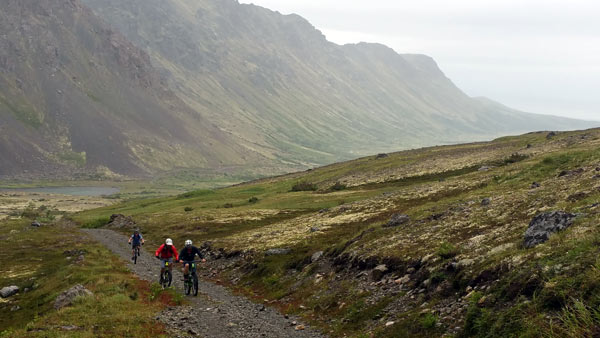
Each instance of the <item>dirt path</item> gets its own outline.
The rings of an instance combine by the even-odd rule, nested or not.
[[[181,336],[228,337],[326,337],[313,329],[296,330],[299,323],[293,324],[298,319],[286,318],[274,309],[252,302],[246,298],[234,295],[224,287],[208,282],[199,280],[199,293],[197,297],[187,296],[191,306],[173,307],[162,312],[156,319],[163,321],[172,331],[181,332]],[[132,264],[130,248],[127,244],[127,237],[113,231],[105,229],[87,229],[83,230],[129,263],[130,269],[143,279],[154,282],[158,281],[159,263],[156,259],[143,250],[137,264]],[[174,269],[173,285],[179,292],[183,290],[182,274],[178,269]]]

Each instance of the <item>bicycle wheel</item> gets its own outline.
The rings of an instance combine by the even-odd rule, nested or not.
[[[134,251],[134,264],[137,264],[137,260],[139,253],[138,249],[136,248]]]
[[[193,296],[197,296],[198,292],[198,278],[196,274],[194,272],[193,277]]]
[[[166,270],[166,278],[168,282],[167,288],[168,287],[170,287],[172,282],[172,274],[170,270]]]
[[[185,294],[188,295],[191,293],[192,285],[191,281],[189,279],[184,282],[184,284]]]
[[[163,289],[166,289],[168,285],[168,270],[165,270],[161,276],[161,285]]]

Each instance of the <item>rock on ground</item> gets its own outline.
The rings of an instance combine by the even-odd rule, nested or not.
[[[131,216],[127,216],[120,214],[115,214],[111,215],[110,220],[107,226],[112,227],[120,228],[127,227],[133,227],[137,224],[136,223]]]
[[[0,290],[0,295],[2,298],[6,298],[18,293],[19,289],[19,287],[12,285],[14,286],[11,286],[5,287]]]
[[[407,215],[401,214],[394,214],[390,219],[384,226],[385,227],[393,227],[401,225],[409,222],[411,218]]]
[[[389,269],[388,269],[387,265],[383,264],[381,265],[379,265],[372,270],[371,274],[373,281],[377,281],[381,280],[386,273],[388,273]]]
[[[535,246],[548,240],[551,234],[563,230],[572,225],[572,222],[576,215],[560,211],[554,211],[552,212],[543,213],[534,217],[524,235],[524,243],[525,247],[530,248]]]
[[[291,249],[287,248],[274,248],[266,251],[265,254],[266,256],[277,255],[282,255],[289,254],[291,251]]]
[[[91,296],[94,294],[80,284],[78,284],[73,287],[65,291],[59,295],[56,299],[54,304],[54,308],[58,310],[64,307],[71,305],[76,298],[81,296],[82,297]]]

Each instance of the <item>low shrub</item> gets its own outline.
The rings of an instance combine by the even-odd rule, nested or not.
[[[292,192],[309,191],[316,191],[318,188],[316,184],[305,181],[301,181],[292,186],[291,190]]]
[[[338,181],[332,186],[330,188],[331,191],[341,191],[346,189],[348,187],[345,184],[341,183]]]
[[[447,242],[443,242],[438,249],[438,255],[443,259],[448,259],[456,256],[459,252],[458,248],[457,248],[453,245],[452,244]]]

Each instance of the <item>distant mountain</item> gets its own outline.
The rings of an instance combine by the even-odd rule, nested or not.
[[[245,140],[245,145],[266,155],[293,162],[323,163],[373,152],[428,145],[486,139],[496,136],[534,130],[586,128],[591,124],[579,121],[530,115],[486,104],[467,96],[446,77],[431,58],[423,55],[400,55],[384,45],[363,43],[341,46],[328,42],[324,35],[299,15],[284,15],[253,5],[242,5],[232,0],[83,0],[102,18],[151,55],[153,63],[164,70],[172,89],[191,106],[220,127]]]
[[[444,75],[431,58],[421,55],[400,55],[383,45],[362,43],[342,46],[331,43],[307,21],[296,15],[283,15],[260,7],[224,0],[6,0],[0,6],[0,176],[12,176],[23,172],[71,175],[77,172],[137,176],[184,168],[219,169],[247,171],[257,167],[271,173],[309,167],[367,154],[437,144],[487,139],[502,135],[542,129],[571,129],[591,127],[587,122],[527,114],[465,95]]]

